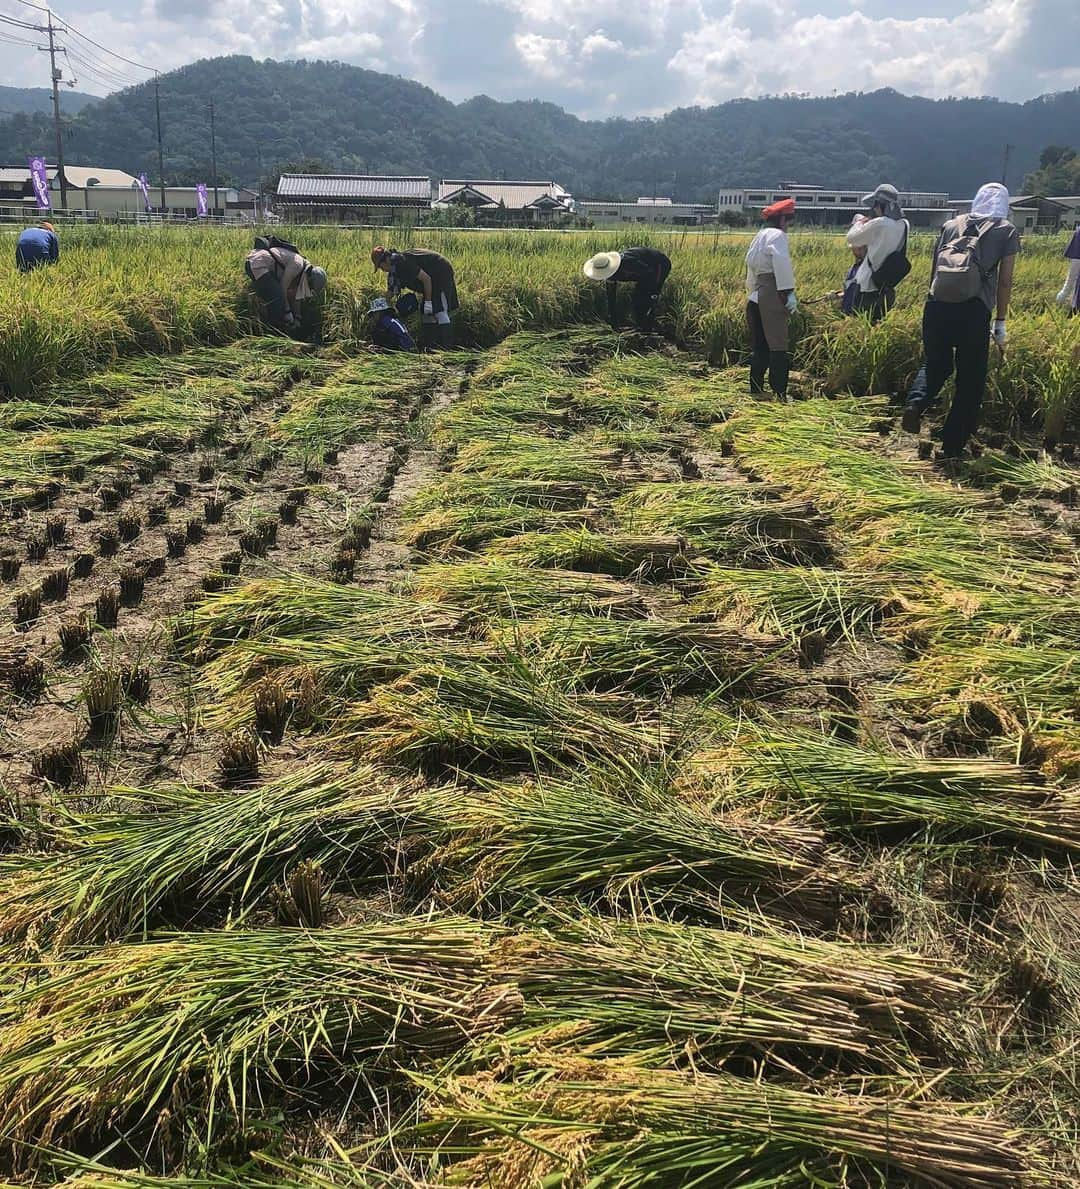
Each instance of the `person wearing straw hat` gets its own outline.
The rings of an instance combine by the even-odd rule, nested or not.
[[[761,214],[766,226],[754,236],[746,255],[747,322],[751,343],[750,389],[753,394],[763,393],[767,369],[771,389],[777,397],[790,402],[788,387],[790,370],[789,321],[797,306],[794,271],[788,243],[787,230],[796,217],[795,199],[787,198],[765,207]]]
[[[1058,303],[1066,308],[1070,317],[1075,316],[1080,312],[1080,228],[1078,226],[1064,252],[1064,256],[1069,262],[1069,268],[1065,282],[1056,299]]]
[[[618,329],[617,296],[616,286],[620,283],[630,283],[634,285],[631,304],[635,326],[644,333],[652,333],[655,328],[656,313],[661,291],[671,271],[671,262],[667,255],[656,249],[645,247],[633,247],[620,251],[599,252],[584,263],[583,272],[589,280],[604,283],[606,288],[609,322],[613,329]]]
[[[910,227],[903,214],[898,192],[893,185],[882,183],[861,201],[871,209],[871,215],[858,224],[853,223],[846,236],[849,247],[863,250],[862,259],[856,273],[858,288],[854,309],[868,314],[871,324],[880,321],[895,304],[895,286],[893,278],[910,270],[905,253]],[[897,266],[902,257],[903,265]]]
[[[375,346],[388,351],[416,351],[416,344],[406,327],[385,297],[380,297],[373,300],[369,308],[369,315],[372,321],[372,338]]]
[[[34,227],[28,227],[17,238],[15,252],[16,267],[20,273],[28,273],[36,268],[57,262],[60,254],[59,241],[53,225],[47,221],[42,220]]]
[[[451,316],[459,307],[454,270],[450,262],[439,253],[424,249],[410,249],[403,252],[377,245],[370,254],[375,269],[388,273],[387,288],[387,301],[394,301],[403,290],[409,290],[422,295],[421,347],[428,352],[435,348],[452,349],[454,342]]]

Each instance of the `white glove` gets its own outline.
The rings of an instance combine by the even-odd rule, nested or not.
[[[1003,319],[998,319],[994,321],[991,333],[991,337],[996,344],[1000,347],[1004,347],[1007,338],[1006,327],[1006,321]]]
[[[1080,279],[1080,260],[1072,260],[1070,264],[1066,280],[1056,299],[1059,304],[1071,307]]]
[[[795,293],[791,291],[785,301],[785,305],[786,311],[790,314],[795,314],[798,305]]]
[[[423,304],[423,315],[433,315],[433,302],[429,300],[425,300]]]

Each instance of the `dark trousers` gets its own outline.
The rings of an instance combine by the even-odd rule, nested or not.
[[[790,368],[790,355],[786,352],[774,352],[770,350],[762,322],[759,306],[757,302],[747,302],[747,320],[751,340],[750,393],[763,393],[766,370],[768,370],[770,388],[777,396],[786,397]]]
[[[271,271],[256,279],[252,274],[249,263],[245,263],[245,270],[253,285],[254,290],[260,302],[263,321],[276,330],[285,330],[286,299],[283,287],[275,274]]]
[[[662,288],[670,272],[671,264],[661,263],[658,279],[648,278],[635,283],[631,303],[634,322],[641,331],[650,332],[654,329],[658,303]]]
[[[942,431],[942,450],[947,455],[958,455],[977,427],[986,384],[989,354],[990,311],[978,297],[962,303],[949,303],[929,300],[924,307],[923,326],[924,367],[909,391],[907,405],[921,412],[933,405],[946,381],[955,373],[955,394]]]
[[[871,324],[875,324],[885,317],[895,303],[895,289],[881,289],[871,292],[859,292],[854,303],[855,311],[867,315]]]

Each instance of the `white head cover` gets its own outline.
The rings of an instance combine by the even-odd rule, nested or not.
[[[390,306],[388,300],[384,297],[378,297],[373,299],[369,307],[369,314],[372,314],[389,310]]]
[[[972,204],[971,215],[978,217],[992,217],[998,219],[1007,220],[1010,215],[1010,196],[1008,190],[1002,183],[992,182],[982,186],[977,193]]]
[[[584,273],[587,278],[594,281],[605,281],[612,277],[619,269],[621,262],[621,254],[616,251],[595,254],[586,262],[583,268]]]

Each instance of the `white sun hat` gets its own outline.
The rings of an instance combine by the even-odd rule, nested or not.
[[[369,314],[390,310],[390,306],[388,300],[384,297],[376,297],[371,303],[369,307]]]
[[[595,281],[606,281],[611,279],[619,269],[622,257],[620,253],[616,251],[597,253],[585,263],[583,269],[585,276],[589,279]]]

